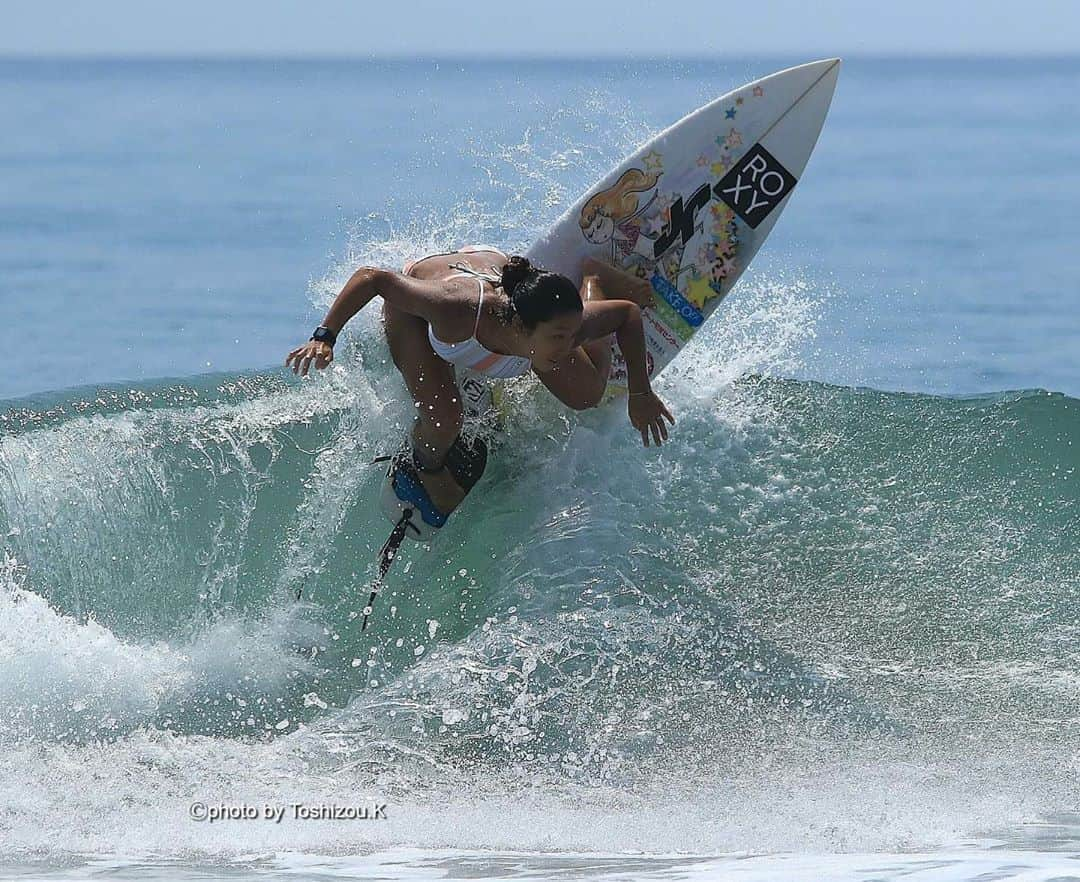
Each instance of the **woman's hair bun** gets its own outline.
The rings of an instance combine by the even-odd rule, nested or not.
[[[514,290],[519,283],[532,273],[534,269],[527,258],[514,254],[502,268],[501,285],[506,294],[512,298]]]

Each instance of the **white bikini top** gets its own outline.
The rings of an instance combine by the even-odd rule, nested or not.
[[[532,361],[528,358],[491,352],[479,342],[476,336],[481,313],[484,290],[483,280],[497,282],[501,280],[479,272],[466,264],[460,262],[449,266],[460,271],[454,275],[471,275],[477,278],[479,289],[479,299],[473,333],[469,339],[456,343],[447,343],[438,339],[428,324],[428,337],[434,351],[447,362],[496,378],[508,378],[523,374],[530,370]]]

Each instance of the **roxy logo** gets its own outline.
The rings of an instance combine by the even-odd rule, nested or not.
[[[786,169],[760,144],[755,144],[723,178],[713,187],[715,195],[729,206],[752,228],[756,228],[796,184],[796,178]]]

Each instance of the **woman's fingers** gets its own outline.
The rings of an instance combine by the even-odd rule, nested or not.
[[[291,367],[295,373],[299,373],[301,369],[303,360],[307,352],[307,346],[305,345],[292,350],[286,358],[286,365]]]
[[[650,432],[654,445],[659,446],[669,438],[668,428],[664,421],[665,417],[674,425],[675,420],[666,406],[654,392],[647,405],[630,405],[630,417],[632,425],[641,433],[643,446],[650,447]],[[636,412],[637,406],[647,411],[647,415]]]
[[[324,369],[333,361],[333,349],[322,344],[313,345],[306,344],[290,352],[285,359],[286,366],[291,368],[296,375],[307,376],[312,362],[317,369]]]

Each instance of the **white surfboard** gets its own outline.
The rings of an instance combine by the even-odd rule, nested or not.
[[[774,225],[804,169],[821,130],[836,85],[840,60],[830,59],[791,68],[747,84],[702,107],[651,139],[585,193],[525,254],[537,266],[562,273],[580,285],[582,260],[587,254],[652,281],[658,305],[643,309],[649,375],[654,378],[674,357],[730,291]],[[428,540],[437,532],[439,524],[424,520],[405,486],[394,484],[398,471],[392,459],[382,488],[381,505],[388,518],[400,526],[407,520],[413,527],[402,535]],[[497,387],[480,374],[458,370],[463,402],[468,418],[483,420],[498,412]],[[613,342],[613,360],[606,400],[626,391],[626,362]]]
[[[579,198],[555,224],[525,253],[532,263],[582,282],[581,261],[587,255],[652,281],[657,305],[643,310],[649,375],[654,378],[675,356],[731,290],[772,229],[803,172],[820,133],[836,86],[841,60],[827,59],[790,68],[747,84],[698,109],[648,141]],[[626,365],[615,343],[607,399],[626,391]]]

